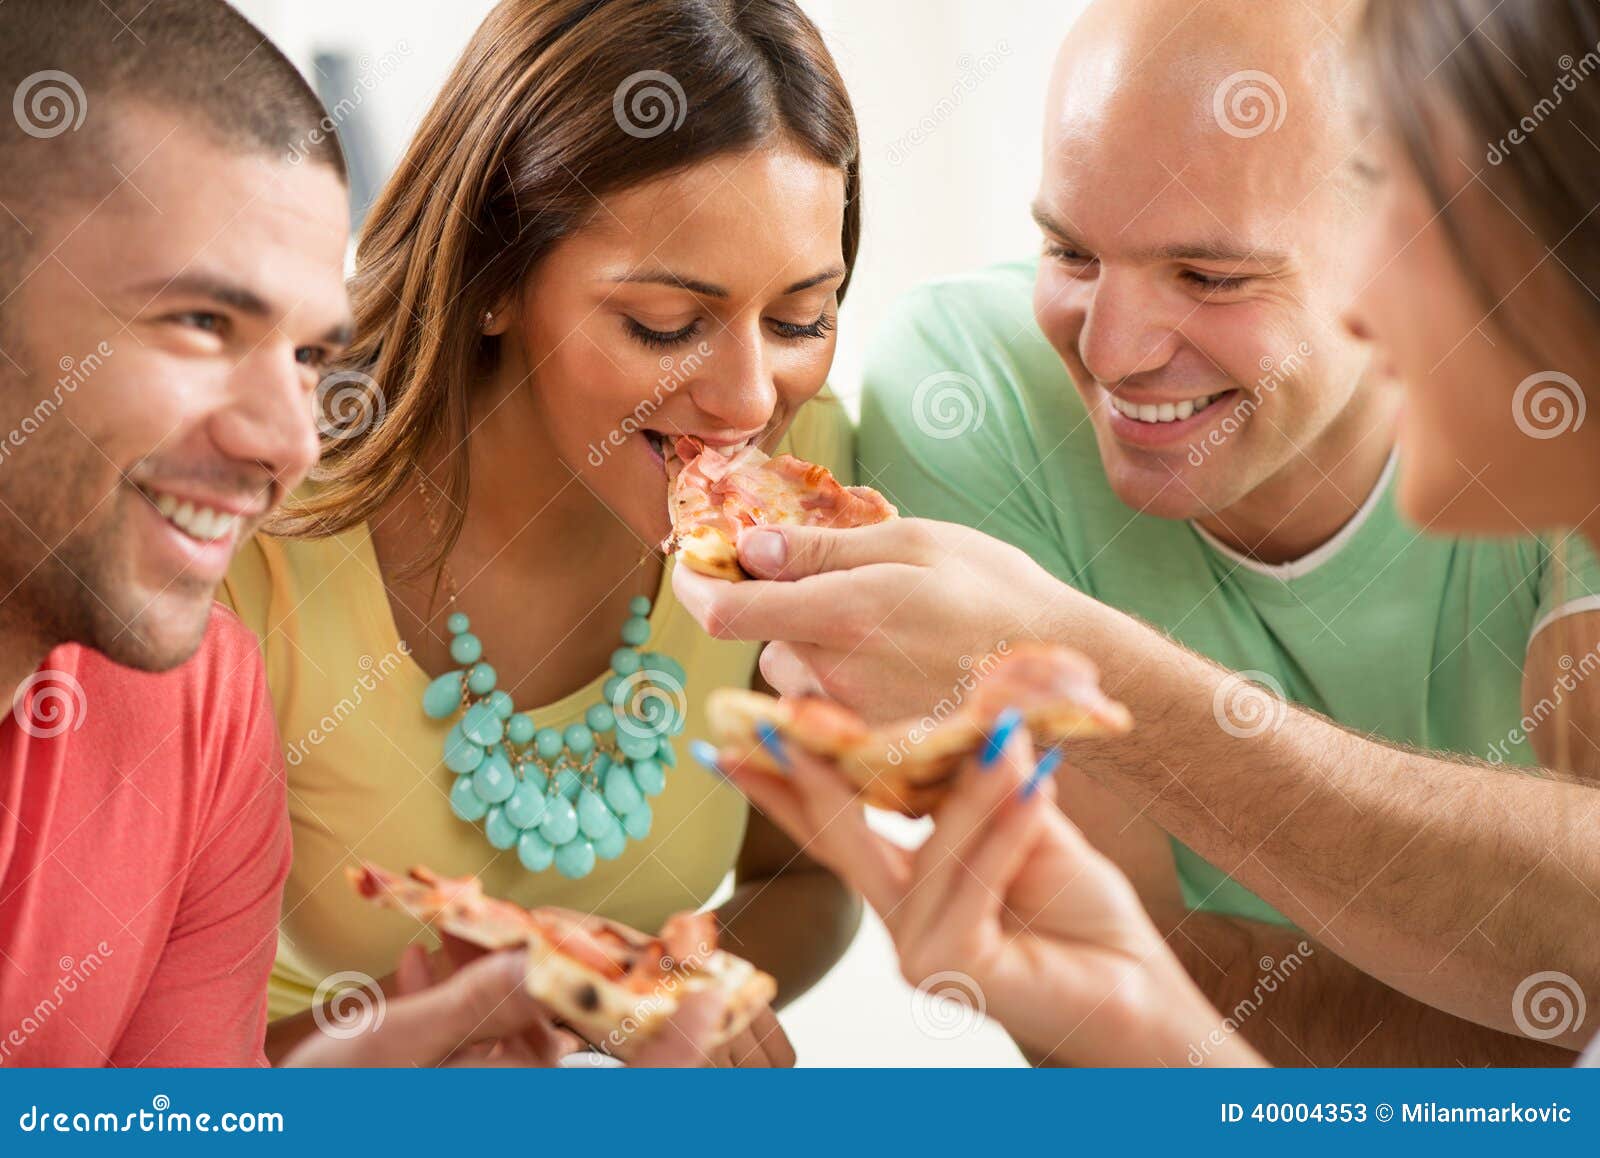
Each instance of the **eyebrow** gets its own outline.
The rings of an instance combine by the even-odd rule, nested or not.
[[[1196,242],[1171,244],[1133,252],[1130,256],[1137,260],[1174,261],[1194,261],[1218,264],[1240,265],[1245,264],[1267,268],[1276,268],[1290,265],[1289,254],[1257,248],[1247,248],[1235,243],[1219,240],[1209,240]],[[1042,207],[1036,204],[1030,208],[1033,219],[1040,228],[1064,241],[1077,243],[1071,232],[1062,226]]]
[[[664,269],[635,271],[612,280],[614,284],[650,284],[667,286],[704,296],[724,299],[732,296],[730,291],[725,287],[680,275]],[[782,296],[788,296],[843,277],[846,271],[843,266],[834,266],[790,285],[782,291]]]
[[[157,278],[131,287],[133,291],[154,297],[171,294],[203,298],[249,317],[263,319],[273,316],[274,311],[267,301],[247,286],[208,273],[187,271],[170,278]],[[319,340],[331,345],[345,346],[353,339],[353,322],[347,317],[327,330]]]

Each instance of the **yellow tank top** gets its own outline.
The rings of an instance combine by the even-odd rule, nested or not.
[[[454,817],[446,799],[454,777],[439,760],[449,721],[430,720],[420,707],[429,676],[402,650],[366,524],[320,540],[288,540],[259,535],[240,550],[220,596],[260,638],[286,762],[295,855],[283,902],[278,951],[268,993],[271,1019],[308,1009],[319,982],[339,971],[358,971],[376,979],[392,971],[405,944],[430,935],[356,897],[345,879],[344,868],[362,858],[395,869],[420,863],[446,875],[477,874],[490,894],[527,906],[551,904],[597,913],[651,931],[674,911],[703,906],[732,869],[745,832],[744,798],[687,758],[688,742],[706,735],[703,696],[717,686],[749,686],[759,644],[712,640],[671,596],[669,564],[651,616],[650,649],[674,656],[687,671],[688,716],[663,793],[651,801],[654,819],[650,835],[578,881],[525,869],[514,854],[490,847],[481,827]],[[826,395],[800,409],[783,449],[827,466],[848,483],[852,471],[849,420],[838,403]],[[579,722],[588,706],[600,700],[603,674],[555,703],[529,709],[540,726]]]

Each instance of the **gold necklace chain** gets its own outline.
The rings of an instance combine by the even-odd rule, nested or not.
[[[442,497],[446,497],[442,488],[432,481],[425,472],[418,471],[418,490],[424,509],[425,519],[436,541],[442,533],[442,527],[429,486]],[[458,601],[459,589],[450,569],[447,556],[441,558],[439,564],[440,578],[446,592],[446,610],[453,608]],[[647,545],[629,569],[631,573],[657,553],[657,548]],[[432,608],[424,625],[433,618]]]

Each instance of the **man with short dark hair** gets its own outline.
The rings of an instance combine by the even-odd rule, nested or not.
[[[290,847],[281,754],[256,639],[212,598],[237,546],[313,464],[319,451],[311,401],[323,365],[345,343],[350,323],[342,272],[349,222],[343,163],[316,98],[285,57],[221,0],[13,0],[0,6],[0,94],[13,115],[0,117],[0,686],[17,689],[13,710],[0,720],[0,1064],[264,1065],[265,998]],[[567,1047],[523,989],[518,954],[476,961],[436,988],[418,959],[402,961],[403,997],[368,1023],[310,1040],[291,1061],[321,1064],[436,1064],[472,1041],[505,1040],[501,1057],[550,1063]]]

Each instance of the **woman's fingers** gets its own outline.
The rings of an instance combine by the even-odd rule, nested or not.
[[[629,1060],[629,1065],[637,1067],[699,1067],[711,1063],[709,1044],[725,1008],[722,998],[708,991],[685,993],[666,1024],[641,1045]]]
[[[796,1056],[784,1030],[770,1006],[766,1006],[757,1012],[744,1030],[714,1052],[714,1064],[723,1068],[789,1068],[795,1064]]]
[[[1031,740],[1017,715],[1007,712],[997,721],[996,728],[983,749],[961,770],[954,787],[935,813],[934,831],[913,860],[913,880],[901,909],[892,923],[897,938],[914,944],[945,923],[944,909],[947,896],[969,873],[966,863],[970,847],[979,840],[1009,799],[1014,798],[1035,767]],[[991,898],[991,911],[998,911],[1000,895]]]
[[[434,983],[428,953],[420,944],[410,944],[403,950],[394,976],[397,995],[404,996],[423,991]]]
[[[833,767],[790,744],[780,748],[785,769],[781,775],[740,766],[738,754],[724,751],[718,758],[718,768],[751,802],[788,834],[802,850],[846,881],[881,913],[893,908],[901,898],[910,869],[907,856],[870,829],[855,789]]]
[[[1049,793],[1035,792],[1025,799],[1020,786],[996,806],[990,822],[962,850],[962,869],[945,894],[942,920],[949,929],[968,929],[997,918],[1004,900],[1012,891],[1014,881],[1032,857],[1039,855],[1043,842],[1050,837],[1052,816],[1059,815]],[[1062,880],[1061,887],[1070,888],[1070,881]]]

